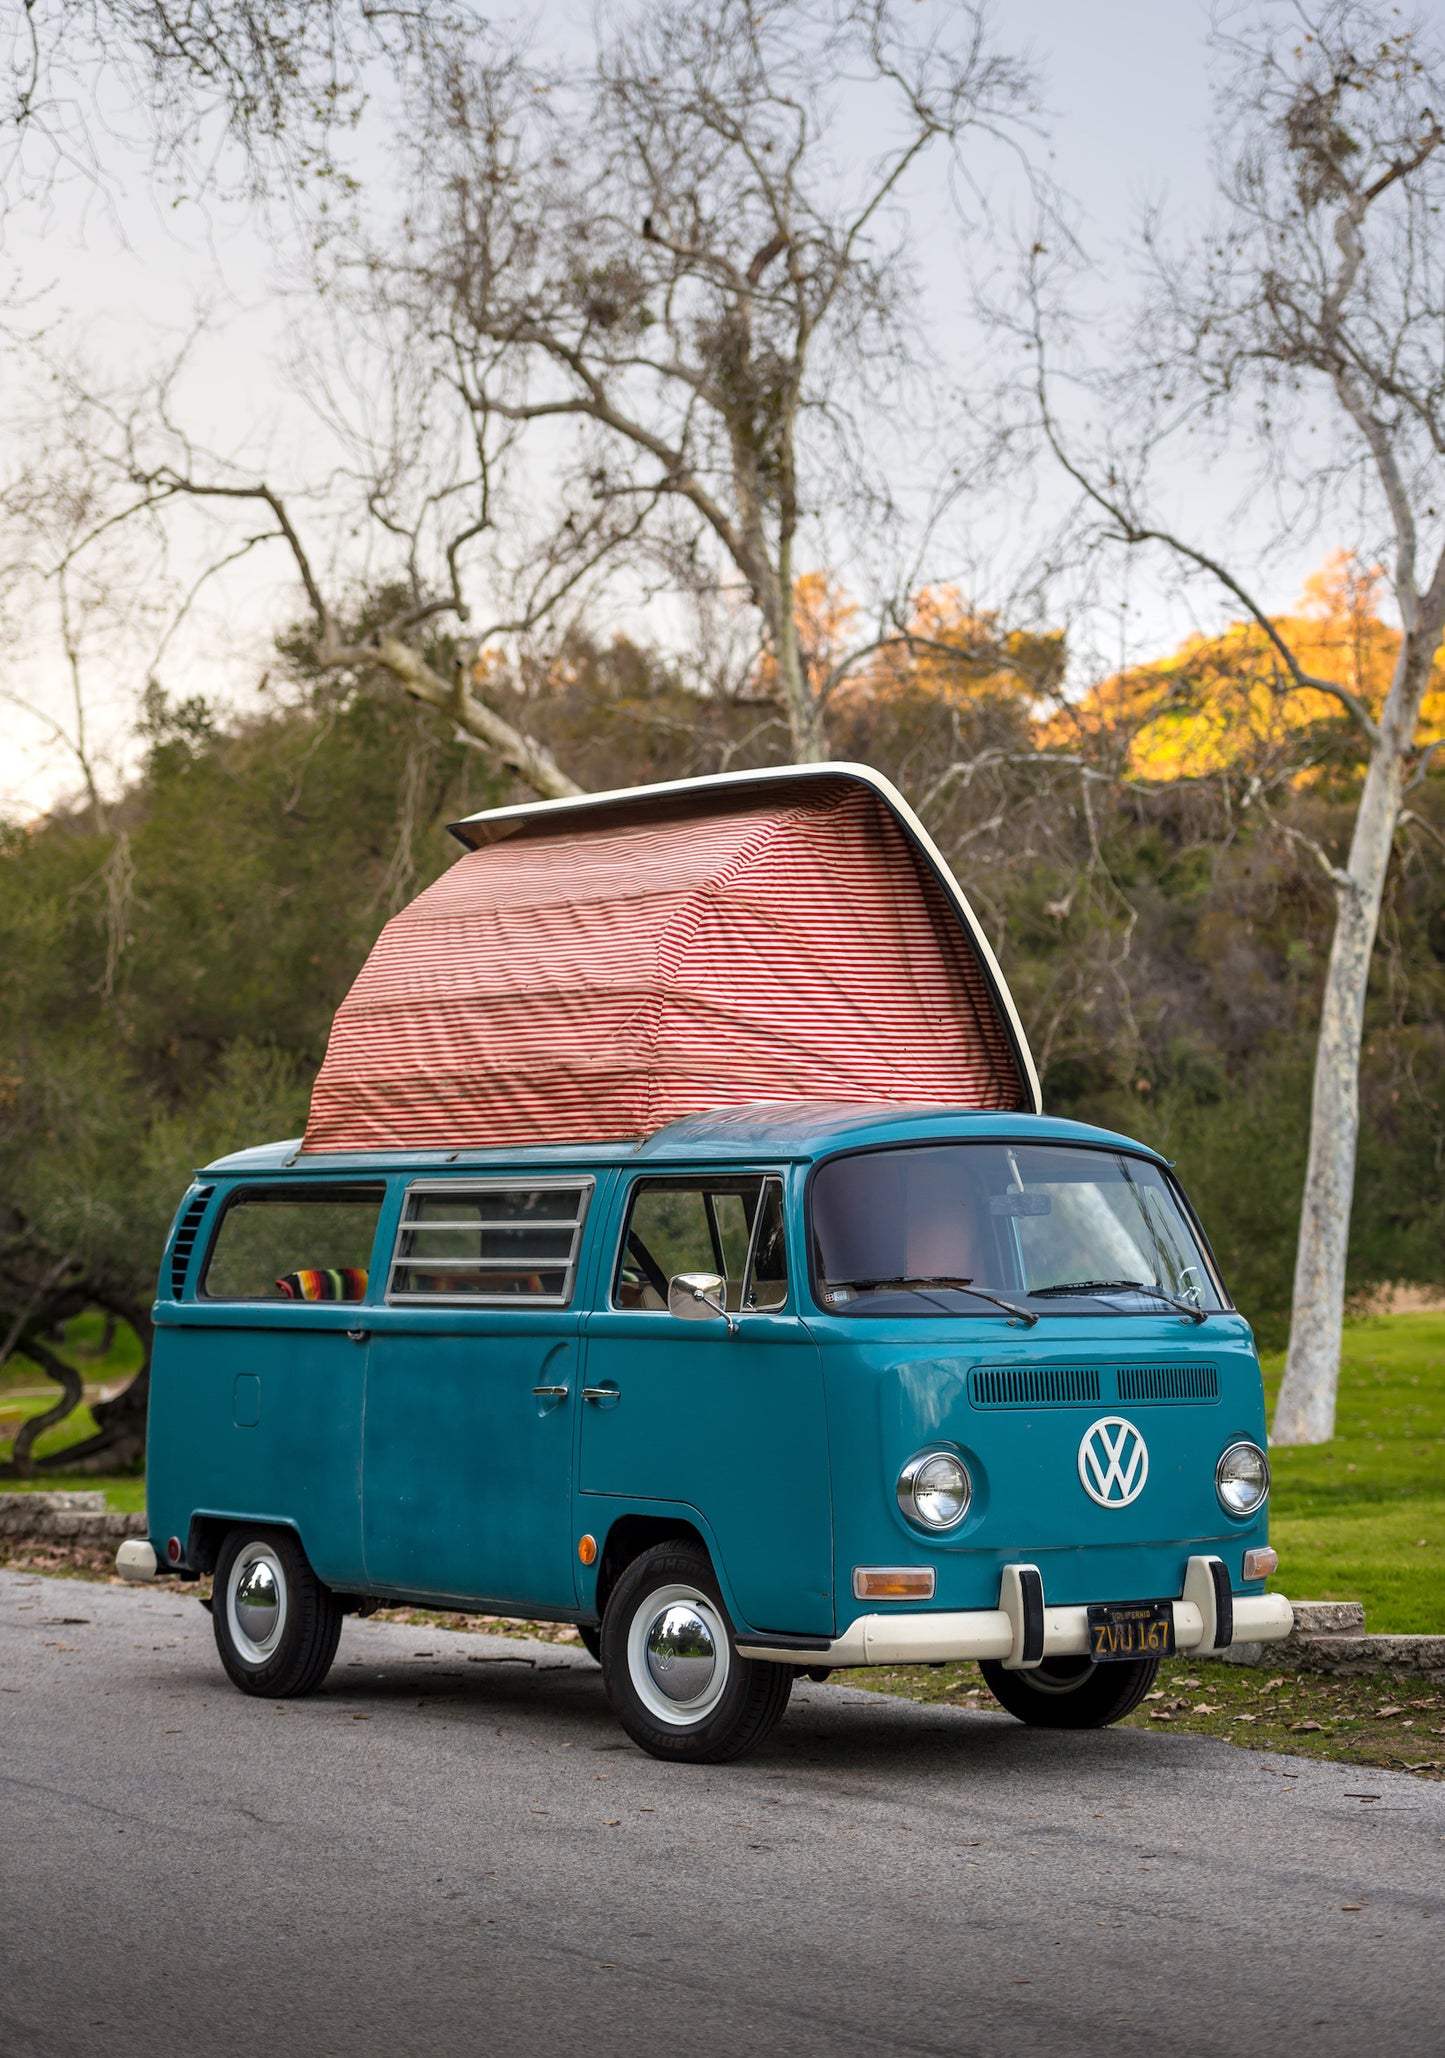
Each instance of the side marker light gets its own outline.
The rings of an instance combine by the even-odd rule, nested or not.
[[[1243,1557],[1243,1580],[1248,1581],[1269,1577],[1278,1570],[1278,1553],[1271,1547],[1257,1547],[1246,1550]]]
[[[933,1599],[935,1591],[935,1572],[933,1568],[861,1568],[855,1568],[853,1575],[853,1593],[857,1599]]]
[[[598,1548],[596,1538],[589,1533],[581,1537],[578,1544],[578,1553],[579,1559],[583,1565],[590,1566],[595,1562],[598,1554]]]

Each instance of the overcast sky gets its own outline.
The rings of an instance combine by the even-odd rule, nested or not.
[[[108,202],[78,179],[63,184],[46,210],[11,218],[3,256],[22,286],[107,372],[145,364],[189,330],[198,298],[212,305],[215,325],[185,392],[189,417],[217,448],[282,444],[299,432],[273,369],[286,339],[273,288],[276,262],[263,233],[240,212],[163,205],[119,152],[112,153],[116,198]],[[1050,118],[1049,170],[1082,209],[1082,225],[1096,257],[1119,266],[1120,291],[1127,278],[1121,253],[1145,203],[1165,200],[1181,228],[1203,217],[1209,202],[1209,84],[1205,56],[1209,8],[1200,0],[1012,0],[994,13],[998,32],[1037,61]],[[163,673],[172,691],[201,690],[244,698],[263,663],[267,629],[277,617],[276,584],[291,572],[277,552],[265,566],[253,559],[225,590],[223,606],[201,610]],[[0,716],[0,812],[29,815],[74,786],[74,768],[35,723]],[[54,654],[42,652],[49,622],[20,623],[23,640],[0,658],[32,696],[58,708],[65,681]],[[129,717],[135,672],[101,662],[90,673],[91,718],[102,742],[118,753]],[[1166,646],[1196,617],[1145,582],[1137,590],[1132,650]],[[1301,574],[1339,538],[1304,538],[1295,559],[1272,565],[1266,598],[1281,607],[1294,598]],[[1034,510],[1013,509],[1025,533]]]

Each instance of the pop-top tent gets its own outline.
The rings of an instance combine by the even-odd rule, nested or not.
[[[1003,976],[954,878],[911,809],[884,778],[862,765],[829,764],[733,774],[489,811],[452,825],[469,852],[387,925],[337,1014],[312,1099],[306,1153],[599,1141],[645,1135],[681,1115],[763,1100],[942,1103],[974,1109],[1038,1111],[1038,1080]]]

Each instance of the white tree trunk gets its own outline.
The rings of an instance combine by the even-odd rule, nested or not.
[[[1272,1441],[1281,1445],[1318,1444],[1333,1437],[1344,1309],[1345,1274],[1359,1126],[1359,1068],[1369,970],[1389,862],[1400,812],[1404,766],[1413,738],[1436,639],[1405,635],[1367,772],[1345,870],[1335,873],[1337,916],[1326,979],[1314,1074],[1309,1152],[1298,1241],[1291,1326],[1286,1365],[1272,1427]]]
[[[573,798],[586,790],[562,770],[549,750],[538,739],[514,727],[461,684],[451,684],[439,676],[412,648],[393,635],[382,633],[373,646],[360,652],[341,651],[329,654],[331,662],[355,662],[359,655],[385,666],[409,695],[449,717],[461,735],[477,740],[545,799]]]
[[[800,763],[816,763],[826,760],[827,750],[820,704],[805,673],[795,629],[791,636],[786,636],[781,640],[778,654],[780,682],[787,712],[794,760]]]
[[[1275,1444],[1310,1444],[1328,1441],[1333,1435],[1343,1315],[1345,1271],[1358,1135],[1358,1077],[1364,1006],[1380,895],[1354,879],[1337,889],[1338,911],[1327,976],[1314,1072],[1309,1153],[1298,1239],[1289,1348],[1271,1433]]]
[[[827,756],[821,704],[806,673],[798,631],[792,538],[787,532],[780,538],[777,571],[770,585],[771,606],[764,610],[773,634],[779,683],[788,721],[794,762],[802,763],[823,762]]]

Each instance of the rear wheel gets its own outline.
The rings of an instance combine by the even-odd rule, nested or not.
[[[281,1529],[241,1528],[230,1530],[220,1550],[215,1571],[211,1612],[218,1650],[229,1677],[243,1692],[275,1699],[298,1697],[314,1691],[324,1680],[334,1659],[343,1622],[339,1598],[316,1577],[295,1535]]]
[[[605,1689],[617,1719],[633,1741],[656,1758],[692,1763],[720,1763],[740,1757],[767,1737],[786,1709],[793,1681],[792,1666],[739,1658],[710,1559],[700,1547],[681,1539],[651,1548],[628,1566],[611,1592],[602,1624],[601,1655]]]
[[[1156,1657],[1117,1663],[1097,1664],[1084,1656],[1046,1659],[1035,1669],[1012,1670],[990,1660],[979,1665],[989,1690],[1006,1710],[1029,1725],[1066,1729],[1079,1729],[1109,1726],[1131,1713],[1152,1686],[1161,1661]]]

